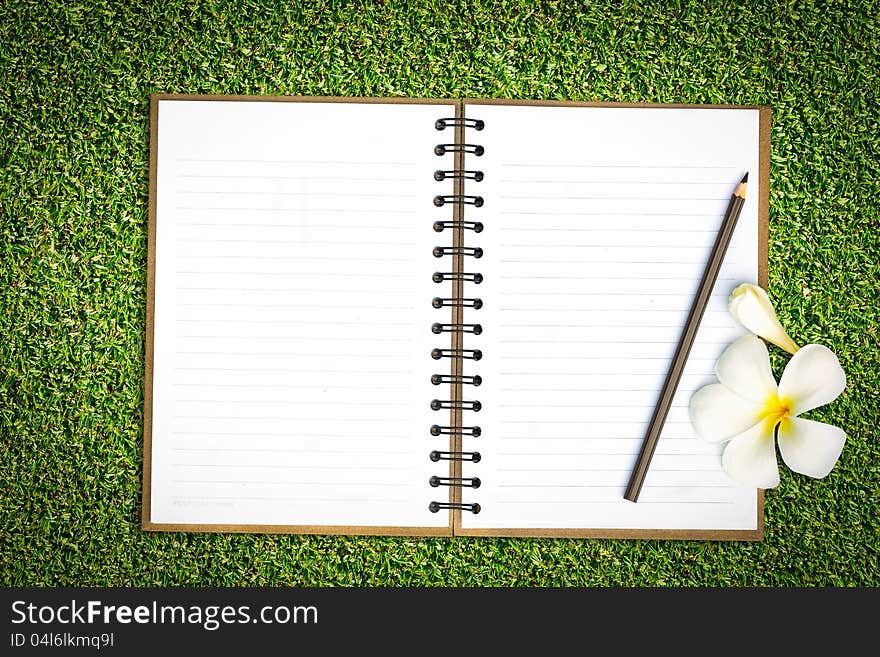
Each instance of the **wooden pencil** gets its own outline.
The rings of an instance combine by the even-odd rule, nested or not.
[[[627,500],[637,502],[662,430],[701,321],[726,253],[745,200],[748,177],[747,172],[736,187],[732,195],[685,324],[651,419],[645,434],[642,446],[624,495]]]

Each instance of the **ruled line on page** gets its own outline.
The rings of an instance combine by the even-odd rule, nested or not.
[[[742,165],[721,165],[714,163],[687,165],[657,164],[645,164],[641,163],[635,164],[603,163],[605,164],[593,163],[567,163],[511,162],[502,162],[501,167],[523,167],[546,168],[587,168],[618,169],[622,168],[631,169],[659,169],[666,170],[689,169],[740,169]]]
[[[585,484],[546,484],[524,483],[522,484],[498,484],[498,488],[515,488],[519,489],[538,488],[544,489],[561,488],[570,488],[579,489],[579,488],[611,490],[617,492],[620,488],[619,484],[599,484],[595,483]],[[645,485],[645,490],[652,488],[677,488],[681,489],[706,488],[722,489],[729,490],[729,486],[725,484],[714,484],[689,483],[685,484],[654,484],[650,486]],[[619,498],[619,495],[615,494],[614,498]]]
[[[360,374],[375,375],[379,373],[376,369],[359,370],[347,369],[315,368],[292,368],[242,367],[238,368],[234,367],[197,366],[176,366],[172,369],[176,371],[217,371],[250,372],[256,373],[261,372],[280,372],[313,374],[314,373],[343,374]],[[412,374],[412,370],[389,370],[382,367],[381,374],[388,374],[403,375]]]
[[[178,446],[173,449],[180,451],[235,451],[250,452],[299,451],[304,448],[283,447],[257,448],[255,444],[269,444],[283,437],[285,444],[301,444],[302,441],[313,442],[317,439],[324,445],[356,443],[358,441],[377,441],[381,440],[383,445],[388,441],[388,446],[396,446],[405,447],[404,443],[412,437],[396,437],[383,434],[364,434],[359,431],[357,435],[327,434],[272,434],[263,435],[259,432],[251,433],[244,432],[223,434],[222,438],[216,437],[222,434],[207,432],[203,434],[190,432],[185,439],[208,447],[194,447]],[[248,446],[232,448],[219,447],[232,439],[243,439],[238,442]],[[237,467],[241,464],[237,463],[229,467]],[[405,456],[406,451],[399,452]]]
[[[215,307],[222,308],[226,307],[245,308],[279,308],[302,309],[338,309],[340,305],[334,304],[289,304],[279,303],[275,304],[234,302],[227,303],[211,302],[206,303],[186,302],[179,301],[175,304],[179,307]],[[415,306],[388,305],[376,304],[345,304],[346,309],[402,310],[407,311],[415,310]]]
[[[532,184],[593,184],[600,185],[617,184],[630,185],[634,184],[657,185],[677,185],[681,186],[698,185],[712,185],[716,186],[729,185],[731,180],[707,181],[647,180],[607,180],[585,179],[541,179],[519,178],[502,178],[497,182],[505,184],[519,184],[523,183]]]
[[[543,234],[550,232],[582,232],[593,233],[597,232],[608,233],[628,232],[647,233],[668,234],[669,230],[664,230],[645,228],[620,228],[610,229],[602,227],[568,227],[562,228],[549,226],[545,227],[523,227],[501,226],[496,228],[500,233],[509,232],[539,232]],[[707,228],[703,229],[696,229],[676,230],[675,234],[716,234],[717,230]]]
[[[294,340],[307,340],[311,342],[366,342],[389,343],[400,343],[401,339],[397,337],[329,337],[325,335],[321,335],[315,336],[298,334],[294,336],[265,336],[250,334],[182,334],[177,336],[177,340],[184,339],[196,339],[200,340],[207,339],[250,340],[257,340],[261,342],[275,340],[281,340],[287,342]]]
[[[342,498],[338,497],[292,496],[243,496],[239,495],[227,496],[187,496],[177,494],[171,497],[183,503],[227,500],[231,503],[245,501],[269,502],[279,504],[283,503],[296,502],[308,503],[313,502],[338,503],[368,505],[373,505],[377,502],[389,505],[411,505],[412,501],[395,498],[384,498],[372,496]]]
[[[359,423],[372,422],[380,422],[384,424],[405,424],[409,421],[392,418],[343,418],[335,417],[330,420],[325,417],[304,417],[297,415],[284,415],[280,416],[258,415],[251,416],[243,415],[235,415],[231,416],[223,415],[211,415],[207,417],[202,414],[174,414],[172,417],[176,419],[225,420],[296,420],[302,422],[355,422]]]
[[[531,468],[529,472],[622,472],[627,473],[631,471],[631,467],[611,468],[597,465],[589,467],[573,468]],[[500,456],[526,456],[532,458],[548,458],[565,457],[594,456],[590,453],[576,452],[537,452],[509,453],[505,452]],[[716,475],[720,472],[717,467],[707,468],[671,468],[665,467],[661,464],[657,464],[656,470],[653,466],[652,471],[660,472],[709,474]],[[614,455],[624,458],[632,459],[631,455]]]
[[[541,466],[536,467],[506,466],[499,466],[498,472],[592,472],[593,466],[582,466],[574,467],[570,465],[564,465],[560,467],[555,466],[551,467]],[[638,446],[636,446],[635,452],[622,454],[611,454],[600,452],[579,452],[574,456],[603,456],[634,457],[638,452]],[[725,476],[718,470],[688,470],[688,472],[694,472],[703,474],[708,473],[714,474],[720,476]],[[693,438],[670,438],[669,440],[677,440],[680,442],[693,442]],[[665,454],[665,456],[691,456],[691,452],[684,452],[681,454]],[[516,456],[532,456],[532,453],[517,453]],[[643,438],[639,436],[637,440],[640,444]],[[658,456],[664,456],[664,454],[658,453]],[[615,470],[612,472],[620,472],[620,470]]]
[[[176,254],[177,259],[219,259],[226,260],[231,259],[270,260],[303,261],[303,260],[314,261],[326,261],[339,262],[340,258],[337,256],[313,256],[291,255],[282,256],[261,254],[257,255],[223,254]],[[352,256],[345,259],[349,261],[378,262],[406,262],[411,263],[417,260],[413,258],[377,257],[373,258],[360,256]],[[309,246],[304,243],[304,247]]]
[[[304,164],[309,166],[318,165],[344,165],[367,166],[375,167],[378,166],[414,166],[418,162],[370,160],[320,160],[308,159],[302,160],[280,159],[254,158],[211,158],[179,157],[174,160],[180,162],[189,162],[206,163],[213,162],[285,164]]]
[[[286,448],[232,448],[228,449],[222,448],[192,448],[176,447],[173,451],[194,452],[211,452],[215,451],[232,452],[280,453],[291,452],[300,452],[303,450],[294,450]],[[287,469],[300,470],[363,470],[363,465],[339,465],[325,466],[308,464],[310,465],[292,465],[280,466]],[[370,470],[409,472],[410,468],[403,466],[395,466],[385,463],[380,465],[371,465]],[[240,468],[241,464],[220,465],[219,463],[217,467],[226,467],[234,469]],[[186,467],[191,464],[179,463],[174,467]]]
[[[618,443],[629,441],[634,442],[633,451],[619,453],[606,451],[584,452],[584,455],[630,455],[634,456],[638,453],[638,449],[643,439],[642,435],[637,438],[631,437],[620,437],[601,436],[591,438],[591,440],[606,440]],[[518,441],[523,440],[536,441],[535,435],[527,436],[513,436],[502,434],[497,436],[497,439],[503,441]],[[574,440],[583,441],[585,436],[571,436],[541,435],[540,440]],[[665,444],[678,441],[688,445],[693,445],[694,441],[693,437],[682,438],[670,437],[664,437],[663,442]],[[658,455],[666,454],[668,455],[691,454],[691,451],[674,453],[670,452],[658,452]],[[524,468],[523,471],[531,471],[533,468]]]
[[[553,195],[552,198],[559,200],[597,200],[620,201],[665,201],[686,202],[709,201],[723,201],[728,199],[728,197],[697,197],[693,196],[677,197],[658,197],[636,196],[573,196]],[[546,200],[549,196],[543,195],[506,195],[502,198],[517,200]]]
[[[308,389],[313,390],[317,386],[313,383],[307,384],[283,384],[261,383],[225,383],[203,382],[174,382],[173,386],[178,387],[219,388],[259,388],[282,389]],[[350,390],[364,390],[364,385],[344,385],[334,384],[331,389]],[[406,387],[397,387],[383,386],[381,391],[388,392],[401,392],[411,390]]]
[[[347,505],[355,504],[366,505],[373,505],[378,502],[388,505],[412,504],[410,501],[397,498],[386,498],[371,496],[342,498],[338,497],[296,496],[244,496],[240,495],[222,496],[211,496],[201,495],[197,496],[176,494],[171,496],[175,503],[184,505],[218,503],[216,506],[236,506],[236,502],[256,502],[278,504],[283,504],[287,507],[291,502],[312,503],[343,503]]]
[[[337,400],[239,400],[208,398],[179,398],[175,401],[179,403],[184,403],[244,405],[256,404],[257,405],[276,405],[288,406],[292,408],[316,406],[339,406],[342,404]],[[375,401],[364,402],[362,401],[346,401],[344,406],[353,406],[372,407],[376,405]],[[383,401],[381,405],[391,407],[405,407],[409,405],[407,402],[397,402]],[[328,422],[332,422],[337,419],[328,419]]]
[[[585,344],[585,339],[579,339],[572,340],[560,339],[502,339],[497,341],[500,344],[577,344],[581,345]],[[589,345],[629,345],[634,344],[657,345],[672,345],[674,340],[643,340],[639,339],[627,340],[590,340]],[[697,343],[706,345],[710,344],[714,345],[729,344],[732,340],[713,340],[699,339]]]
[[[680,322],[669,324],[640,324],[635,325],[631,323],[617,324],[581,324],[533,323],[513,323],[505,322],[498,325],[502,327],[563,327],[586,328],[593,327],[616,328],[660,328],[681,327]],[[631,312],[642,310],[637,308],[625,309],[617,308],[615,309],[592,309],[593,314]],[[683,312],[679,309],[655,309],[645,314],[676,313]],[[707,309],[704,314],[710,316],[723,316],[729,314],[725,311]],[[732,320],[722,325],[710,325],[714,328],[736,327]],[[527,310],[536,310],[531,308]]]
[[[499,408],[644,408],[654,408],[655,404],[643,404],[623,403],[619,404],[605,403],[595,403],[581,402],[583,403],[567,404],[539,403],[537,404],[519,403],[515,404],[499,404]],[[687,409],[687,405],[680,404],[670,406],[670,408]]]
[[[621,376],[623,375],[635,378],[649,376],[645,374],[633,373],[604,373],[595,372],[591,373],[587,373],[578,375],[587,378],[593,378],[600,377],[604,380],[607,380],[611,376]],[[686,373],[682,376],[682,380],[686,380],[688,378],[705,378],[706,374],[690,374]],[[547,374],[551,376],[555,376],[556,372]]]
[[[221,319],[223,320],[204,318],[177,318],[174,322],[181,323],[243,323],[266,324],[293,324],[316,325],[326,325],[330,324],[341,325],[384,326],[400,327],[400,322],[383,322],[353,321],[336,321],[314,320],[280,320],[276,319],[268,320],[242,319]]]
[[[580,426],[585,424],[596,425],[609,424],[607,425],[616,426],[622,424],[632,424],[629,422],[622,422],[615,420],[605,420],[601,421],[593,420],[548,420],[499,420],[497,424],[512,424],[516,425],[523,424],[574,424]],[[690,420],[667,420],[665,425],[678,424],[691,426]]]
[[[365,278],[390,279],[396,279],[400,280],[403,277],[398,273],[377,273],[321,272],[264,272],[232,270],[178,270],[174,273],[182,274],[205,275],[217,275],[224,274],[238,276],[269,276],[273,277],[284,276],[292,276],[304,278],[313,277]]]
[[[502,291],[498,293],[498,297],[511,297],[530,296],[553,297],[559,296],[570,297],[610,297],[627,296],[650,297],[661,296],[682,297],[681,292],[634,291],[619,291],[619,290],[599,292],[541,290],[539,291]],[[711,296],[710,298],[727,301],[727,295],[719,293]]]
[[[514,324],[506,323],[499,326],[502,328],[516,328],[539,329],[553,328],[566,329],[635,329],[639,330],[646,329],[681,329],[680,324],[646,324],[638,327],[634,327],[630,324],[555,324],[551,323],[537,324]],[[708,325],[712,328],[730,328],[734,325],[720,324]]]
[[[331,438],[349,439],[362,437],[359,432],[356,436],[336,433],[292,433],[288,431],[277,432],[251,431],[228,432],[212,430],[191,431],[181,430],[175,430],[170,433],[176,435],[204,437],[205,438],[216,436],[243,437],[259,436],[272,438],[281,437],[292,439]],[[412,438],[407,435],[397,435],[390,433],[383,433],[380,437],[395,440],[408,440]],[[213,447],[200,448],[186,447],[177,447],[176,449],[195,451],[212,451]],[[250,446],[240,448],[230,448],[225,451],[251,451]],[[267,450],[274,452],[274,448]],[[352,453],[359,453],[356,449]],[[363,453],[372,453],[368,451]]]
[[[230,210],[235,211],[263,211],[288,213],[295,212],[299,214],[330,213],[343,213],[355,215],[374,214],[390,215],[394,214],[399,215],[414,215],[414,210],[405,210],[384,208],[374,210],[370,209],[334,208],[314,208],[310,207],[306,210],[294,207],[290,208],[276,208],[257,206],[192,206],[176,205],[174,210],[195,211],[209,211],[222,210],[226,211]]]
[[[282,239],[262,239],[228,238],[182,237],[178,237],[175,241],[185,243],[223,243],[246,244],[297,244],[307,247],[313,245],[356,246],[412,246],[412,241],[385,241],[363,240],[324,240],[302,239],[298,240]]]
[[[260,223],[256,222],[242,223],[235,223],[218,221],[206,222],[178,221],[176,226],[198,226],[246,228],[286,228],[316,230],[330,229],[335,230],[392,230],[402,233],[411,233],[417,230],[417,226],[401,226],[373,224],[348,224],[282,223]]]
[[[227,291],[262,292],[308,292],[326,294],[366,294],[378,296],[398,296],[403,292],[408,291],[403,288],[391,290],[387,289],[371,289],[311,287],[263,287],[241,286],[203,286],[181,285],[177,284],[176,289],[180,291]]]
[[[563,356],[533,355],[522,355],[518,354],[514,355],[504,354],[504,360],[533,360],[542,361],[555,360],[574,361],[581,360],[585,361],[600,360],[627,360],[642,361],[646,360],[657,361],[668,361],[672,360],[672,355],[666,356],[648,356],[617,354],[611,355],[597,355],[579,356],[568,354]],[[716,362],[716,358],[689,357],[688,362]],[[520,374],[529,375],[542,374],[542,372],[527,372],[505,371],[501,374],[511,375]],[[561,373],[553,371],[545,373],[556,375]],[[565,373],[572,375],[580,375],[581,373]]]
[[[526,424],[535,424],[539,425],[546,424],[570,424],[581,425],[586,422],[583,420],[562,420],[552,419],[530,420],[505,420],[503,419],[498,421],[498,424],[511,424],[515,425]],[[590,420],[589,424],[595,425],[602,424],[619,425],[620,421],[600,421]],[[689,420],[667,420],[665,424],[668,425],[678,424],[687,425],[691,424]],[[554,376],[559,375],[554,373]]]
[[[400,451],[380,450],[373,449],[367,450],[343,449],[310,448],[308,449],[295,449],[285,450],[291,452],[309,454],[340,454],[365,456],[374,455],[382,455],[386,456],[393,455],[400,455]],[[221,448],[212,446],[204,449],[204,451],[216,452],[233,451],[253,451],[249,448]],[[175,466],[184,465],[188,464],[176,463]],[[240,465],[236,463],[236,468]]]
[[[614,388],[601,385],[597,387],[588,388],[580,387],[499,387],[499,392],[527,392],[531,393],[550,392],[603,392],[616,393],[620,392],[624,393],[633,392],[657,392],[657,386],[653,385],[649,387],[636,387]],[[600,375],[607,379],[607,375],[604,374]],[[635,378],[640,375],[629,375]],[[694,375],[702,378],[706,378],[700,375]]]
[[[637,280],[635,281],[649,280],[643,276],[634,276],[606,274],[579,276],[551,275],[525,275],[503,274],[498,277],[499,279],[520,280],[529,280],[533,279],[542,280]],[[684,277],[679,275],[665,276],[658,275],[652,276],[650,280],[665,280],[677,281],[691,283],[695,282],[693,277]],[[729,277],[719,277],[716,282],[731,282],[739,279]]]
[[[613,259],[612,263],[629,265],[638,264],[659,265],[668,264],[697,265],[704,264],[704,259],[690,260],[641,260]],[[584,265],[584,260],[558,259],[530,259],[502,258],[499,262],[507,264],[575,264]],[[735,265],[738,263],[725,261],[726,265]],[[595,262],[604,263],[610,261],[600,260]]]
[[[509,248],[534,248],[555,249],[576,248],[580,249],[595,248],[623,248],[631,250],[636,249],[659,248],[655,245],[642,245],[631,242],[623,243],[612,243],[593,242],[589,243],[558,243],[542,244],[520,243],[504,243],[499,246]],[[683,249],[697,249],[703,251],[709,251],[712,245],[710,244],[689,245],[683,244],[668,244],[661,247],[672,250]],[[728,252],[734,251],[736,247],[731,247]],[[231,241],[229,240],[217,240],[220,241]]]
[[[358,353],[332,352],[304,352],[262,351],[210,350],[175,350],[176,355],[248,356],[304,356],[320,358],[376,358],[386,360],[409,360],[409,356],[404,354],[369,353],[370,354]]]
[[[189,174],[185,173],[178,176],[183,179],[246,179],[269,180],[294,180],[306,182],[314,180],[347,181],[361,181],[380,182],[384,181],[400,183],[400,177],[370,177],[338,175],[326,176],[302,175],[287,175],[283,176],[275,175],[226,174]]]
[[[175,194],[185,195],[260,196],[296,196],[342,198],[359,198],[363,197],[386,198],[410,198],[413,194],[367,192],[351,192],[347,193],[335,191],[327,192],[309,191],[305,192],[293,191],[265,191],[243,190],[176,190]]]
[[[585,312],[589,313],[604,312],[613,310],[623,312],[633,312],[644,311],[646,314],[654,312],[684,312],[689,310],[691,306],[683,306],[655,308],[645,312],[643,307],[621,305],[615,308],[594,308],[590,307],[580,308],[569,308],[557,306],[546,306],[542,307],[524,306],[506,306],[498,308],[499,312],[544,312],[548,313],[555,312],[578,313]],[[713,311],[707,310],[703,313],[706,314]],[[724,311],[714,311],[721,314]]]
[[[532,504],[550,506],[563,505],[581,505],[588,504],[593,505],[597,504],[620,505],[626,502],[621,498],[614,500],[597,500],[593,499],[585,500],[574,500],[570,499],[558,500],[535,500],[531,499],[501,500],[496,501],[497,504],[510,504],[515,505]],[[651,505],[655,504],[670,505],[688,504],[699,505],[710,505],[714,506],[721,505],[729,506],[734,504],[734,502],[684,500],[664,501],[649,500],[641,499],[639,505]]]
[[[206,480],[196,479],[191,480],[183,479],[172,479],[172,483],[188,485],[191,484],[204,484],[267,485],[310,486],[327,486],[327,481],[296,481],[274,480],[265,479],[261,480],[235,479],[204,479]],[[356,481],[336,482],[336,485],[356,487],[371,486],[386,488],[411,488],[412,484],[399,482],[375,481],[360,482]]]
[[[668,217],[696,217],[707,218],[710,213],[702,212],[695,213],[679,212],[632,212],[634,211],[624,212],[594,211],[563,212],[555,210],[551,211],[545,210],[538,211],[506,210],[501,210],[498,214],[503,216],[506,215],[521,215],[532,216],[536,215],[547,216],[624,216],[647,217],[653,216]]]

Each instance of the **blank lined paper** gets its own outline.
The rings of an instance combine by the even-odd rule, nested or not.
[[[439,183],[431,176],[438,165],[452,169],[452,156],[436,157],[434,120],[454,113],[454,105],[192,101],[159,101],[152,432],[151,522],[180,524],[446,527],[448,516],[426,511],[436,493],[426,483],[437,467],[428,459],[429,402],[436,392],[429,379],[436,365],[429,355],[437,340],[428,327],[438,318],[430,303],[440,288],[430,280],[434,269],[432,220],[451,219],[451,210],[432,206],[433,195],[452,192],[452,183]]]
[[[483,435],[465,444],[481,453],[480,463],[464,465],[464,476],[481,478],[480,489],[464,489],[464,502],[479,501],[481,514],[462,514],[464,528],[756,529],[756,490],[736,486],[720,470],[720,447],[702,442],[693,433],[686,414],[689,396],[713,378],[714,362],[726,346],[743,332],[726,312],[728,294],[740,282],[756,282],[758,269],[758,111],[714,109],[522,107],[468,104],[467,116],[486,121],[479,137],[485,156],[468,155],[467,168],[486,172],[478,188],[486,203],[479,209],[468,208],[467,219],[482,221],[486,229],[472,242],[486,254],[473,264],[485,277],[478,289],[485,307],[468,315],[483,324],[483,334],[464,345],[483,349],[483,360],[466,364],[465,374],[480,373],[484,384],[473,393],[484,405],[480,413],[465,413],[466,424],[479,424]],[[638,504],[625,501],[622,496],[726,206],[736,184],[747,170],[753,172],[744,209],[678,390]]]

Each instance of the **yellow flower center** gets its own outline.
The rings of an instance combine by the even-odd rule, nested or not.
[[[760,419],[764,420],[774,427],[787,418],[792,416],[792,412],[793,402],[788,398],[781,398],[775,393],[768,397],[760,413]]]

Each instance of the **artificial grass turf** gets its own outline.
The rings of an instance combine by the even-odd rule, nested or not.
[[[877,3],[531,3],[422,3],[171,2],[139,3],[6,0],[0,8],[0,493],[0,585],[879,585],[878,487],[878,241],[880,35]],[[148,98],[150,92],[516,98],[663,102],[766,104],[773,108],[770,217],[770,292],[784,324],[796,341],[824,343],[837,353],[850,380],[845,394],[810,417],[842,426],[850,435],[839,464],[824,481],[811,480],[782,468],[782,483],[766,495],[765,540],[757,544],[599,540],[441,539],[143,533],[139,528],[142,433],[147,217]],[[774,348],[777,375],[784,360]]]

